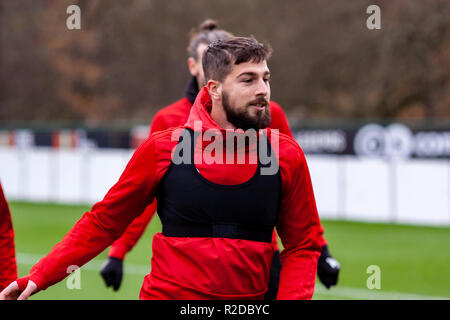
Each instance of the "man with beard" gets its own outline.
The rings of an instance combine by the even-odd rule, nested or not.
[[[270,266],[274,252],[271,243],[273,230],[275,226],[285,249],[281,252],[282,267],[277,299],[311,299],[314,292],[317,263],[321,250],[319,239],[320,224],[306,160],[301,149],[293,139],[275,130],[264,129],[270,120],[267,111],[270,98],[269,71],[267,64],[271,49],[252,38],[234,37],[210,44],[204,53],[203,67],[207,84],[198,95],[185,125],[154,133],[137,149],[117,183],[111,188],[105,197],[80,219],[59,244],[33,267],[29,275],[10,284],[0,295],[1,299],[26,299],[31,295],[63,279],[69,266],[74,265],[81,266],[97,255],[120,236],[137,215],[156,198],[163,231],[153,237],[153,254],[150,274],[146,276],[140,294],[140,299],[262,299],[267,289]],[[237,125],[259,130],[256,146],[251,142],[230,151],[242,153],[250,159],[253,152],[258,151],[257,162],[210,162],[204,157],[213,142],[199,138],[208,132],[214,131],[220,136],[226,136],[227,132],[244,132]],[[280,168],[271,174],[262,173],[267,165],[261,159],[268,155]],[[245,120],[238,124],[233,122],[237,114],[245,115]],[[230,150],[226,147],[219,150],[226,157]],[[179,156],[191,161],[175,162]],[[261,146],[266,146],[265,151],[261,152]]]
[[[184,125],[188,119],[189,113],[200,88],[206,84],[202,64],[202,56],[207,46],[213,41],[226,39],[233,36],[228,32],[218,28],[217,22],[210,20],[205,20],[197,29],[191,31],[191,38],[189,43],[187,65],[192,76],[185,90],[185,97],[159,111],[155,116],[151,124],[149,136],[155,132],[165,130],[169,128]],[[112,286],[115,292],[120,288],[123,274],[123,262],[127,253],[134,247],[142,235],[156,211],[156,200],[144,210],[144,212],[133,221],[120,238],[114,242],[108,254],[108,259],[101,269],[101,274],[107,286]],[[340,268],[338,262],[332,258],[328,251],[327,243],[323,235],[324,231],[322,225],[320,228],[322,253],[318,265],[318,276],[322,283],[328,288],[332,285],[336,285]],[[275,253],[272,261],[269,284],[265,299],[274,300],[277,294],[281,265],[277,237],[274,231],[272,242]],[[277,103],[270,101],[269,105],[271,118],[268,124],[269,128],[277,129],[288,136],[293,137],[283,110]],[[242,129],[247,114],[227,114]]]

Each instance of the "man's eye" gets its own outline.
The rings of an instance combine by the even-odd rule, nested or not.
[[[272,79],[268,78],[265,78],[264,81],[266,82],[268,82]]]
[[[242,82],[247,83],[249,83],[253,80],[251,79],[243,79]]]

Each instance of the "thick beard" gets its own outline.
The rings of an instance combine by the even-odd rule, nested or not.
[[[271,116],[269,107],[269,103],[263,111],[257,110],[256,114],[253,118],[249,113],[248,106],[242,111],[238,111],[233,108],[230,104],[228,95],[225,91],[222,94],[222,102],[224,110],[226,114],[227,120],[237,128],[241,129],[245,131],[249,129],[253,129],[257,130],[262,129],[268,127],[271,121]]]

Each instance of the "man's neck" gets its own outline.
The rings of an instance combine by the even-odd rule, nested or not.
[[[219,102],[212,101],[212,106],[210,115],[213,120],[223,129],[236,129],[236,126],[235,126],[227,120],[227,117],[224,109],[222,104],[218,103]]]

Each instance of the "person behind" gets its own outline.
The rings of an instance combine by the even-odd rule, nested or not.
[[[203,53],[208,45],[214,41],[226,39],[233,36],[230,32],[218,28],[217,21],[209,19],[201,23],[198,28],[191,30],[189,45],[187,49],[188,55],[187,64],[191,77],[185,91],[185,97],[166,107],[157,112],[150,126],[149,135],[155,132],[165,130],[169,128],[184,125],[188,118],[191,109],[200,88],[205,85],[205,81],[202,63]],[[100,273],[107,287],[112,287],[116,292],[120,287],[123,275],[123,262],[127,253],[134,247],[145,231],[156,210],[156,200],[142,212],[142,214],[133,221],[121,237],[113,243],[108,253],[108,259],[101,269]],[[327,288],[337,283],[340,266],[338,262],[330,255],[325,237],[320,238],[322,250],[318,265],[318,277]],[[265,297],[268,300],[274,300],[277,294],[281,264],[277,237],[275,232],[272,243],[275,251],[272,263],[268,290]],[[271,122],[268,127],[277,129],[291,137],[293,136],[282,108],[275,101],[270,101]],[[321,235],[324,230],[321,226]]]
[[[8,204],[4,195],[1,183],[0,184],[0,290],[2,290],[9,284],[17,278],[17,269],[15,255],[14,236],[14,232],[12,222],[11,215]]]
[[[320,241],[320,224],[308,168],[303,152],[295,140],[277,130],[265,129],[270,123],[270,72],[266,64],[271,52],[269,47],[258,42],[253,38],[234,37],[211,43],[206,49],[203,59],[203,68],[207,85],[199,92],[185,125],[154,133],[136,150],[118,181],[108,192],[103,200],[95,204],[48,254],[32,267],[30,274],[13,282],[0,293],[0,299],[26,299],[31,295],[63,279],[69,266],[82,266],[101,252],[124,232],[127,226],[157,197],[158,213],[162,223],[162,233],[156,233],[153,238],[153,253],[150,272],[145,278],[139,295],[141,299],[262,299],[267,289],[269,271],[274,252],[270,240],[275,226],[285,249],[281,253],[282,267],[277,299],[311,299],[314,292],[317,264],[321,252]],[[256,142],[251,139],[242,145],[229,148],[228,134],[246,135],[249,130],[259,130]],[[236,152],[250,159],[257,149],[257,161],[235,162]],[[231,153],[231,161],[209,161],[208,152],[226,160]],[[216,140],[203,139],[203,134],[215,132]],[[268,165],[276,165],[277,170],[265,173]],[[263,161],[269,155],[270,163]]]

